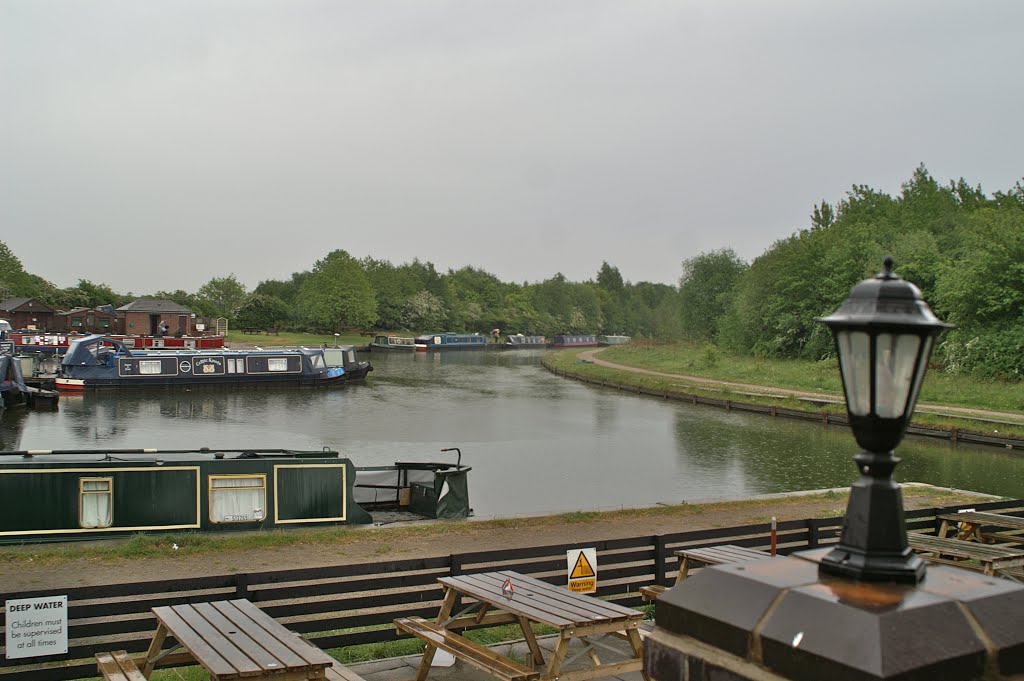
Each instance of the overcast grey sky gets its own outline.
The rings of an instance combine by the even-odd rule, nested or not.
[[[444,270],[472,264],[508,281],[540,281],[560,272],[576,282],[593,278],[603,260],[617,266],[626,280],[677,283],[683,259],[728,246],[748,261],[803,226],[815,202],[837,202],[854,183],[895,194],[921,161],[943,183],[960,176],[990,192],[1009,189],[1024,173],[1024,82],[1024,1],[967,1],[567,0],[0,0],[0,236],[30,270],[64,287],[84,278],[136,293],[178,288],[193,291],[212,277],[233,273],[251,289],[264,278],[285,279],[335,248],[400,264],[418,257]]]

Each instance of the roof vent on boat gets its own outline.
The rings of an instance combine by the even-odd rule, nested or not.
[[[222,459],[225,457],[224,456],[223,452],[215,452],[214,454],[214,458],[217,459]]]

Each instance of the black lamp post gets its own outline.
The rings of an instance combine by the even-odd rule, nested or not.
[[[856,285],[843,305],[833,315],[819,320],[829,327],[835,338],[850,424],[858,444],[865,450],[855,458],[861,477],[853,484],[839,544],[822,559],[819,572],[867,581],[919,582],[924,576],[924,563],[907,545],[903,507],[899,485],[892,480],[892,473],[899,460],[892,453],[903,436],[915,405],[936,337],[951,326],[937,319],[915,286],[892,273],[892,258],[886,257],[883,272]]]

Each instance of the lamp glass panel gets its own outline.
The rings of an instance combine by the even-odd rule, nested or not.
[[[836,336],[843,381],[848,410],[854,415],[865,416],[870,413],[870,337],[866,332],[842,330],[836,332]]]
[[[934,337],[930,336],[924,339],[924,346],[917,363],[917,372],[914,379],[914,383],[908,404],[907,412],[908,414],[912,412],[918,398],[921,385],[926,372],[927,366],[933,347]]]
[[[876,337],[875,378],[876,383],[875,414],[881,418],[900,418],[908,406],[908,400],[914,381],[914,375],[918,359],[921,339],[918,335],[882,333]]]

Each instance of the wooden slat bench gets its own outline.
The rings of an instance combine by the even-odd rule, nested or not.
[[[653,602],[665,592],[668,588],[667,586],[655,584],[656,585],[649,585],[641,586],[639,590],[642,598],[645,602]]]
[[[411,634],[437,647],[450,653],[475,668],[507,681],[531,681],[540,678],[539,672],[500,655],[493,650],[462,637],[420,617],[395,618],[394,623],[398,631]]]
[[[324,678],[328,681],[366,681],[350,669],[336,662],[332,667],[328,667],[324,669]]]
[[[978,570],[990,575],[995,575],[1003,570],[1024,567],[1024,547],[1005,544],[982,544],[975,542],[910,532],[907,536],[908,544],[924,558],[930,561],[957,565],[964,568]]]
[[[100,652],[95,654],[98,670],[107,681],[146,681],[145,677],[125,650],[109,652]]]

